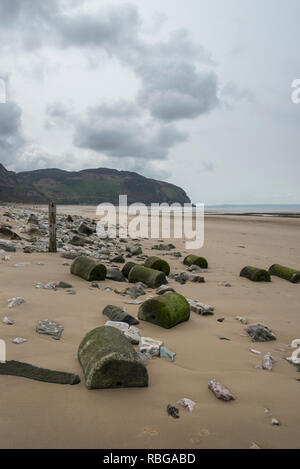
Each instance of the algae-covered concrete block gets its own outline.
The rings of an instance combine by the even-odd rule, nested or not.
[[[129,275],[128,279],[130,283],[135,283],[142,282],[151,288],[156,288],[162,285],[168,283],[164,273],[156,270],[145,267],[140,265],[137,265],[131,269]]]
[[[78,358],[84,372],[87,389],[121,388],[130,387],[144,387],[148,386],[148,375],[147,370],[132,345],[122,332],[113,327],[103,326],[91,331],[85,336],[80,345],[78,351]]]
[[[158,325],[167,329],[171,328],[182,322],[189,320],[190,314],[190,306],[187,300],[183,296],[176,293],[168,293],[153,298],[146,301],[140,306],[138,314],[139,319]]]
[[[116,306],[112,305],[107,305],[103,310],[102,314],[107,316],[111,321],[123,322],[128,324],[129,325],[135,325],[139,324],[139,321],[135,318],[120,308]]]
[[[283,266],[278,264],[273,264],[269,269],[269,273],[272,275],[282,278],[291,282],[292,283],[299,283],[300,281],[300,271]]]
[[[102,264],[87,256],[78,256],[72,263],[70,270],[72,274],[80,277],[88,281],[105,280],[106,275],[107,271],[106,266]]]
[[[191,254],[191,255],[186,256],[183,262],[186,266],[196,265],[202,268],[208,268],[208,263],[206,259],[202,257],[195,255]]]
[[[123,276],[127,278],[128,279],[130,271],[133,267],[137,265],[136,263],[132,262],[127,262],[124,266],[122,270],[122,272]]]
[[[266,282],[270,282],[271,278],[269,272],[266,270],[258,268],[251,266],[245,266],[241,271],[239,276],[244,277],[252,281],[257,282],[265,281]]]
[[[59,384],[67,384],[74,385],[79,383],[80,379],[78,375],[71,373],[58,371],[42,368],[37,367],[30,364],[25,363],[17,361],[12,360],[0,364],[0,375],[6,375],[17,376],[44,382]]]
[[[145,261],[144,266],[150,268],[163,272],[166,276],[168,276],[170,272],[170,266],[167,261],[164,260],[156,256],[151,256],[153,257],[150,257]]]

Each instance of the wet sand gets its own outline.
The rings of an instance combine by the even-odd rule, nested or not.
[[[183,286],[170,279],[170,284],[184,296],[215,306],[215,316],[203,317],[192,312],[189,321],[170,330],[166,330],[144,322],[140,322],[141,335],[163,340],[164,345],[176,353],[175,363],[171,363],[168,359],[154,359],[148,363],[149,388],[87,391],[81,368],[77,359],[77,348],[86,332],[105,323],[102,309],[108,304],[123,305],[130,298],[104,291],[107,286],[123,289],[125,284],[109,281],[101,282],[100,290],[89,288],[89,283],[70,275],[68,266],[64,266],[60,254],[43,254],[7,253],[12,259],[8,262],[0,261],[0,298],[1,318],[8,316],[16,320],[13,326],[0,325],[0,338],[7,342],[7,359],[24,361],[38,366],[77,373],[81,376],[81,383],[75,386],[47,384],[16,377],[0,376],[0,448],[249,448],[254,442],[262,448],[299,448],[300,412],[299,408],[300,376],[296,368],[283,359],[292,353],[289,345],[293,339],[300,338],[300,286],[273,277],[271,283],[254,283],[238,276],[241,268],[248,264],[266,268],[276,262],[300,269],[300,219],[229,216],[206,216],[204,248],[196,252],[208,259],[209,265],[204,284],[187,283]],[[263,322],[278,336],[275,342],[253,344],[244,331],[244,326],[234,318],[238,315],[246,317],[250,323]],[[61,341],[35,333],[35,327],[39,319],[52,319],[65,326]],[[235,402],[218,401],[206,385],[211,378],[219,380],[231,390],[236,398]],[[166,405],[174,405],[183,396],[197,402],[193,412],[180,408],[180,419],[175,420],[167,415]],[[65,281],[71,283],[77,295],[69,295],[63,290],[51,291],[34,288],[37,282]],[[276,361],[272,372],[256,369],[266,352],[271,352]],[[182,260],[166,255],[174,273],[184,271]],[[25,297],[25,303],[12,309],[7,308],[7,299],[15,296]],[[144,254],[151,255],[157,252],[150,249],[156,240],[146,240],[142,242]],[[67,212],[94,217],[89,210],[79,207],[70,207]],[[19,345],[12,344],[12,339],[19,336],[27,338],[29,342]],[[184,256],[184,241],[170,240]],[[127,311],[136,317],[138,305],[126,305]],[[282,426],[271,426],[272,415],[280,421]],[[251,354],[250,348],[262,351],[261,357]],[[31,263],[17,269],[12,265],[21,262]],[[224,280],[231,283],[229,288],[220,285]],[[227,337],[231,341],[221,341],[218,337]],[[216,319],[225,317],[225,322],[219,323]],[[264,408],[269,408],[272,414],[265,414]],[[36,265],[41,260],[45,265]]]

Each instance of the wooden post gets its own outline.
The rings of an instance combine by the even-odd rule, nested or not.
[[[49,202],[49,252],[57,252],[56,239],[56,206],[55,202]]]

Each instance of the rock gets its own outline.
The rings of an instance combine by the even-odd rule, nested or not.
[[[222,323],[225,321],[225,318],[221,318],[217,319],[217,322]]]
[[[85,223],[84,222],[79,226],[78,231],[78,233],[87,235],[88,236],[92,235],[96,230],[93,228],[92,228]]]
[[[139,351],[137,352],[139,357],[145,366],[149,363],[147,362],[152,359],[152,357],[149,353],[145,352],[147,353],[143,353]]]
[[[186,256],[183,262],[184,264],[188,266],[195,265],[199,266],[201,268],[207,269],[208,267],[208,263],[206,259],[198,256],[191,254],[187,256]]]
[[[126,278],[123,275],[121,271],[117,268],[112,268],[114,269],[108,269],[106,274],[106,278],[115,281],[122,282],[126,282]]]
[[[92,283],[91,281],[90,287],[99,289],[100,288],[98,283],[94,281]]]
[[[245,266],[241,271],[239,276],[244,277],[252,281],[257,282],[265,281],[266,282],[270,282],[271,278],[269,272],[263,269],[260,269],[256,267],[250,266]]]
[[[91,244],[91,241],[86,238],[83,237],[78,235],[74,235],[70,241],[70,245],[71,244],[75,246],[79,246],[82,247],[86,244]]]
[[[29,254],[33,253],[34,249],[30,246],[26,246],[23,248],[23,252]]]
[[[16,298],[12,298],[8,299],[8,307],[11,308],[17,305],[19,305],[25,302],[24,298],[20,297],[14,297]]]
[[[125,258],[121,255],[119,255],[117,256],[111,260],[111,262],[116,263],[124,264],[125,262]]]
[[[142,282],[151,288],[156,288],[162,285],[168,283],[164,273],[159,271],[142,266],[136,265],[130,270],[128,279],[130,283],[135,283]]]
[[[174,362],[176,354],[167,348],[163,346],[161,346],[160,349],[160,358],[170,358],[172,363],[173,362]]]
[[[143,286],[141,285],[144,285],[140,282],[134,286],[130,288],[127,289],[127,293],[129,294],[131,298],[135,300],[137,298],[146,294],[146,293]]]
[[[260,450],[261,449],[256,443],[252,443],[251,447],[248,449],[255,450]]]
[[[67,289],[72,288],[72,285],[66,282],[60,281],[56,286],[57,289]]]
[[[205,278],[201,276],[186,272],[182,272],[182,273],[175,277],[175,281],[176,281],[179,283],[185,284],[187,280],[195,283],[205,283]]]
[[[139,344],[141,339],[139,329],[133,326],[130,326],[128,330],[124,332],[124,336],[129,340],[131,344],[136,345],[138,345]]]
[[[275,360],[270,353],[269,353],[265,355],[262,361],[262,368],[269,371],[272,371],[273,367],[273,365],[275,362]]]
[[[122,332],[124,333],[124,332],[128,331],[129,327],[129,325],[128,324],[124,322],[112,321],[106,321],[105,326],[111,327],[115,327],[116,328]]]
[[[250,349],[250,352],[256,355],[261,355],[262,352],[258,351],[254,349]]]
[[[142,248],[138,245],[127,245],[126,247],[126,251],[133,255],[138,255],[142,254]]]
[[[124,277],[128,278],[130,271],[133,267],[137,265],[136,263],[131,262],[127,262],[124,266],[122,270],[122,275],[123,273]]]
[[[68,215],[66,219],[67,222],[69,223],[73,223],[73,221],[74,221],[72,216],[70,215]]]
[[[114,321],[126,323],[131,326],[139,324],[139,321],[126,312],[124,311],[120,308],[116,306],[110,305],[109,305],[104,308],[102,314],[106,316],[112,321]]]
[[[3,224],[0,228],[0,234],[1,234],[8,237],[12,240],[21,240],[21,237],[16,233],[6,226],[4,225]]]
[[[231,287],[232,286],[229,282],[225,281],[222,282],[218,285],[225,287]]]
[[[44,287],[46,289],[53,290],[55,291],[57,287],[56,282],[51,282],[47,283]]]
[[[52,338],[56,340],[60,340],[64,327],[59,324],[58,324],[51,320],[47,319],[48,320],[40,320],[37,325],[36,327],[36,331],[37,333],[52,336]]]
[[[0,239],[0,249],[5,251],[6,252],[15,252],[16,250],[16,246],[15,248],[14,244],[13,244],[6,240]]]
[[[77,252],[73,251],[68,251],[70,252],[63,252],[61,255],[62,258],[70,259],[73,260],[80,256],[81,254]]]
[[[190,306],[191,311],[192,311],[200,315],[206,316],[209,315],[213,315],[214,313],[214,307],[210,305],[204,304],[194,300],[188,299],[187,300]]]
[[[210,381],[209,380],[208,387],[214,394],[218,399],[226,401],[235,400],[235,398],[232,393],[219,382],[214,379]]]
[[[174,292],[175,294],[175,291],[171,286],[167,285],[162,285],[156,290],[156,294],[158,295],[162,295],[168,292]]]
[[[245,318],[240,316],[236,316],[236,320],[240,321],[242,324],[246,325],[248,324],[248,320]]]
[[[105,265],[101,264],[87,256],[80,256],[75,259],[72,263],[70,270],[71,274],[78,276],[88,281],[93,281],[97,280],[100,281],[105,280],[107,271]]]
[[[279,420],[275,419],[277,418],[272,418],[271,423],[273,426],[279,426],[281,425]]]
[[[79,383],[80,379],[78,375],[70,373],[58,371],[48,370],[50,369],[41,368],[25,363],[11,360],[6,362],[7,363],[0,364],[0,375],[6,375],[17,376],[35,380],[40,381],[58,384],[67,384],[74,385]]]
[[[150,249],[154,250],[167,251],[171,251],[171,250],[176,248],[173,244],[169,243],[170,244],[161,244],[152,246],[152,248]]]
[[[179,416],[179,409],[176,408],[176,407],[169,405],[167,407],[167,411],[168,415],[173,417],[175,419],[181,418]]]
[[[16,338],[11,341],[15,344],[21,344],[26,342],[29,340],[19,337]]]
[[[249,334],[253,341],[258,342],[263,342],[276,340],[276,336],[273,333],[268,327],[258,323],[257,323],[250,325],[245,329],[248,334]]]
[[[144,266],[149,268],[163,272],[166,276],[168,276],[170,272],[170,268],[169,263],[159,257],[153,256],[151,257],[150,257],[145,261]]]
[[[39,218],[36,216],[38,215],[36,215],[32,213],[32,215],[31,213],[27,221],[27,224],[33,224],[38,225],[39,223]]]
[[[178,401],[177,400],[177,404],[182,406],[188,408],[189,411],[192,412],[195,405],[195,402],[187,398],[183,398]]]
[[[139,351],[142,353],[147,353],[151,355],[152,356],[157,356],[157,358],[160,354],[160,348],[164,342],[147,337],[141,337],[140,343],[139,346]]]
[[[14,324],[14,320],[11,319],[6,316],[4,317],[2,322],[7,325],[12,325]]]
[[[84,373],[86,382],[86,388],[91,389],[115,388],[136,387],[144,387],[148,386],[148,375],[146,367],[141,361],[137,353],[126,337],[120,331],[113,327],[102,326],[91,331],[83,338],[78,350],[78,357]]]
[[[292,283],[299,283],[300,281],[300,271],[295,270],[278,264],[273,264],[269,269],[269,273],[272,275],[282,278],[291,282]]]
[[[166,294],[152,298],[144,302],[140,307],[138,313],[138,319],[146,321],[168,329],[173,327],[181,323],[189,320],[190,316],[190,307],[188,302],[183,296],[176,293],[166,293]]]

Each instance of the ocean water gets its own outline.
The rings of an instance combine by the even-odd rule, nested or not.
[[[278,214],[296,214],[300,215],[300,204],[281,204],[283,205],[267,204],[244,205],[234,204],[226,204],[222,205],[205,205],[205,213],[210,214],[255,214],[267,216],[274,216]]]

